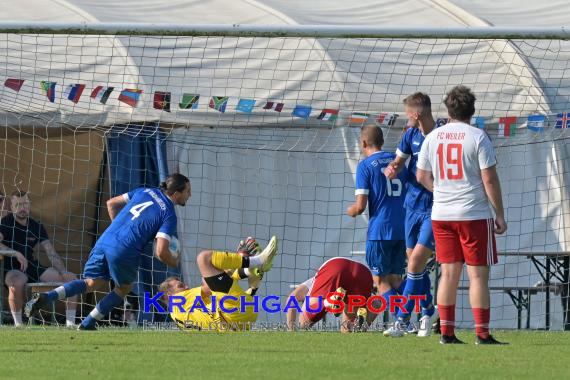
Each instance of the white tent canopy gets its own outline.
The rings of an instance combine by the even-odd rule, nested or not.
[[[87,36],[22,36],[8,35],[0,46],[5,78],[21,78],[27,80],[17,97],[10,89],[0,88],[0,109],[20,114],[19,124],[26,124],[25,116],[40,117],[51,124],[98,125],[129,121],[161,121],[181,124],[260,125],[275,121],[291,123],[291,117],[274,120],[262,113],[245,116],[231,112],[225,115],[198,111],[191,115],[174,107],[170,114],[152,108],[152,94],[156,91],[171,91],[173,106],[186,93],[200,94],[204,103],[211,96],[229,96],[228,109],[234,109],[239,98],[285,101],[287,108],[299,104],[311,105],[314,109],[339,108],[346,111],[393,111],[399,109],[402,95],[421,89],[428,89],[440,113],[445,113],[439,101],[447,89],[460,81],[471,86],[478,95],[480,115],[493,117],[498,110],[524,114],[539,111],[547,114],[564,110],[569,104],[570,94],[559,90],[570,88],[569,79],[562,75],[570,58],[570,51],[551,41],[534,42],[497,40],[484,42],[464,41],[398,39],[394,40],[288,39],[197,37]],[[383,26],[448,27],[502,25],[503,15],[490,1],[371,1],[354,4],[344,1],[223,1],[124,1],[119,4],[109,1],[20,1],[13,5],[1,0],[9,11],[0,15],[0,21],[99,22],[142,22],[198,24],[340,24]],[[559,1],[556,7],[538,9],[532,1],[508,1],[504,6],[516,10],[518,17],[507,18],[509,26],[555,26],[561,24],[563,11],[569,4]],[[134,109],[117,101],[118,90],[132,87],[143,91],[140,103]],[[105,106],[89,100],[88,93],[98,85],[115,87],[115,92]],[[61,97],[65,87],[73,83],[86,83],[86,91],[76,106]],[[41,80],[57,82],[55,103],[49,103],[39,88]],[[554,59],[542,60],[545,49],[558,50]]]

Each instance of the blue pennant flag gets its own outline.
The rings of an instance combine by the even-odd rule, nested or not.
[[[237,111],[247,113],[251,113],[255,105],[256,101],[252,99],[239,99],[236,109]]]
[[[309,118],[312,108],[311,106],[300,105],[296,105],[292,113],[292,115],[300,118],[307,119]]]
[[[535,132],[543,132],[545,128],[545,115],[529,115],[528,118],[527,122],[527,126],[528,130]]]

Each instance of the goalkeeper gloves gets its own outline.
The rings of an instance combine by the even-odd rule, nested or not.
[[[252,256],[258,254],[261,250],[258,242],[252,237],[248,237],[244,242],[244,240],[240,241],[240,242],[237,248],[237,253],[244,254],[247,256]]]

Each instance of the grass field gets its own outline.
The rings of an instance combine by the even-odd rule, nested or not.
[[[37,327],[19,330],[4,326],[0,331],[0,356],[5,364],[0,367],[0,379],[22,378],[39,379],[50,378],[89,379],[100,378],[145,379],[149,378],[250,379],[320,379],[331,378],[387,379],[416,377],[420,379],[439,378],[481,379],[488,378],[521,378],[544,379],[548,377],[563,378],[570,375],[570,334],[559,332],[495,332],[496,338],[510,342],[510,346],[474,346],[472,331],[461,331],[456,335],[470,344],[462,346],[443,346],[438,343],[438,336],[422,339],[412,336],[399,339],[385,338],[379,333],[348,334],[316,332],[291,333],[285,332],[211,333],[153,332],[138,330],[107,329],[94,332],[83,332],[51,328],[45,329]]]

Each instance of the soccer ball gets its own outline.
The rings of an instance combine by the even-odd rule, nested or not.
[[[174,258],[178,258],[178,257],[180,253],[180,247],[178,239],[176,237],[172,236],[170,240],[169,247],[169,249],[171,254]]]

